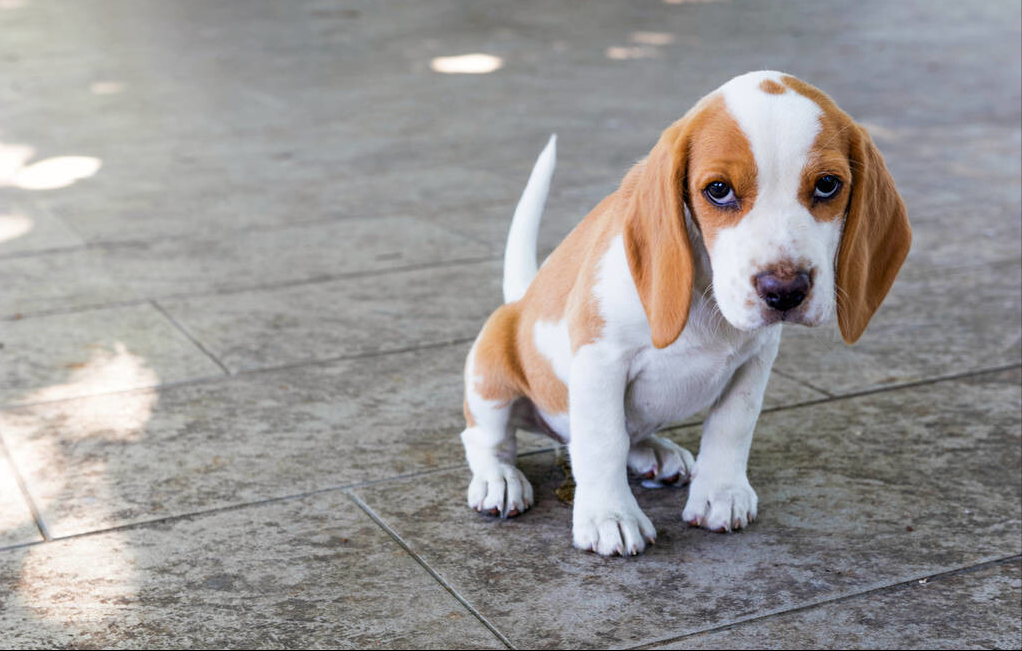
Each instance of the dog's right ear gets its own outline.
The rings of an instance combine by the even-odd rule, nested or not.
[[[621,189],[625,202],[624,244],[630,270],[650,326],[653,344],[658,349],[667,347],[677,339],[686,324],[690,306],[694,271],[693,254],[685,223],[684,206],[684,181],[687,165],[687,118],[683,118],[665,130],[646,160],[636,164],[623,180]]]

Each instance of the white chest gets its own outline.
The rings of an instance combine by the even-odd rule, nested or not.
[[[698,307],[694,305],[690,324],[676,342],[667,348],[659,350],[651,346],[640,351],[630,366],[625,401],[627,426],[630,435],[641,437],[686,418],[711,405],[720,397],[738,368],[760,349],[764,341],[764,331],[743,333],[716,319],[699,313]]]

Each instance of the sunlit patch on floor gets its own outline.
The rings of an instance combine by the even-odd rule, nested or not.
[[[90,92],[96,95],[110,95],[119,93],[124,90],[124,84],[112,81],[99,81],[91,84],[89,88]]]
[[[32,230],[34,224],[32,219],[17,213],[0,214],[0,243],[13,240],[26,234]]]
[[[673,34],[665,32],[637,31],[632,33],[631,40],[636,43],[644,45],[659,46],[669,45],[674,42],[675,38]]]
[[[30,164],[26,164],[36,152],[35,148],[28,145],[18,144],[8,144],[0,142],[0,187],[9,186],[32,190],[46,190],[66,187],[80,180],[95,175],[102,165],[101,159],[90,156],[57,156],[44,159]]]
[[[655,48],[643,46],[612,46],[605,49],[605,56],[610,59],[615,60],[626,60],[651,58],[657,55]]]
[[[473,53],[458,56],[438,57],[432,59],[430,66],[433,71],[448,74],[484,74],[493,72],[503,67],[504,60],[500,57],[481,53]]]

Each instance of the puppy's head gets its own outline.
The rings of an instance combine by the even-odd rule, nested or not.
[[[714,295],[724,317],[739,330],[751,330],[781,321],[816,326],[836,312],[843,336],[849,344],[857,340],[887,293],[909,249],[911,234],[903,204],[877,149],[866,132],[819,90],[790,76],[768,71],[740,75],[700,101],[687,115],[667,129],[645,163],[636,167],[626,215],[625,240],[631,271],[651,325],[654,345],[662,348],[675,340],[685,325],[691,292],[693,255],[683,211],[687,208],[709,254]]]

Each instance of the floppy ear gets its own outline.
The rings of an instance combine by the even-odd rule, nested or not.
[[[663,348],[674,342],[683,330],[688,317],[693,279],[693,255],[685,224],[683,185],[686,172],[687,140],[685,127],[686,119],[682,118],[666,130],[644,163],[639,163],[630,171],[622,185],[626,202],[624,230],[623,235],[628,264],[651,329],[652,341],[656,348]]]
[[[838,289],[837,314],[842,336],[851,345],[862,335],[869,321],[887,294],[909,250],[912,236],[904,204],[896,189],[880,153],[865,128],[853,124],[850,148],[852,179],[851,197],[837,260],[836,284]]]

